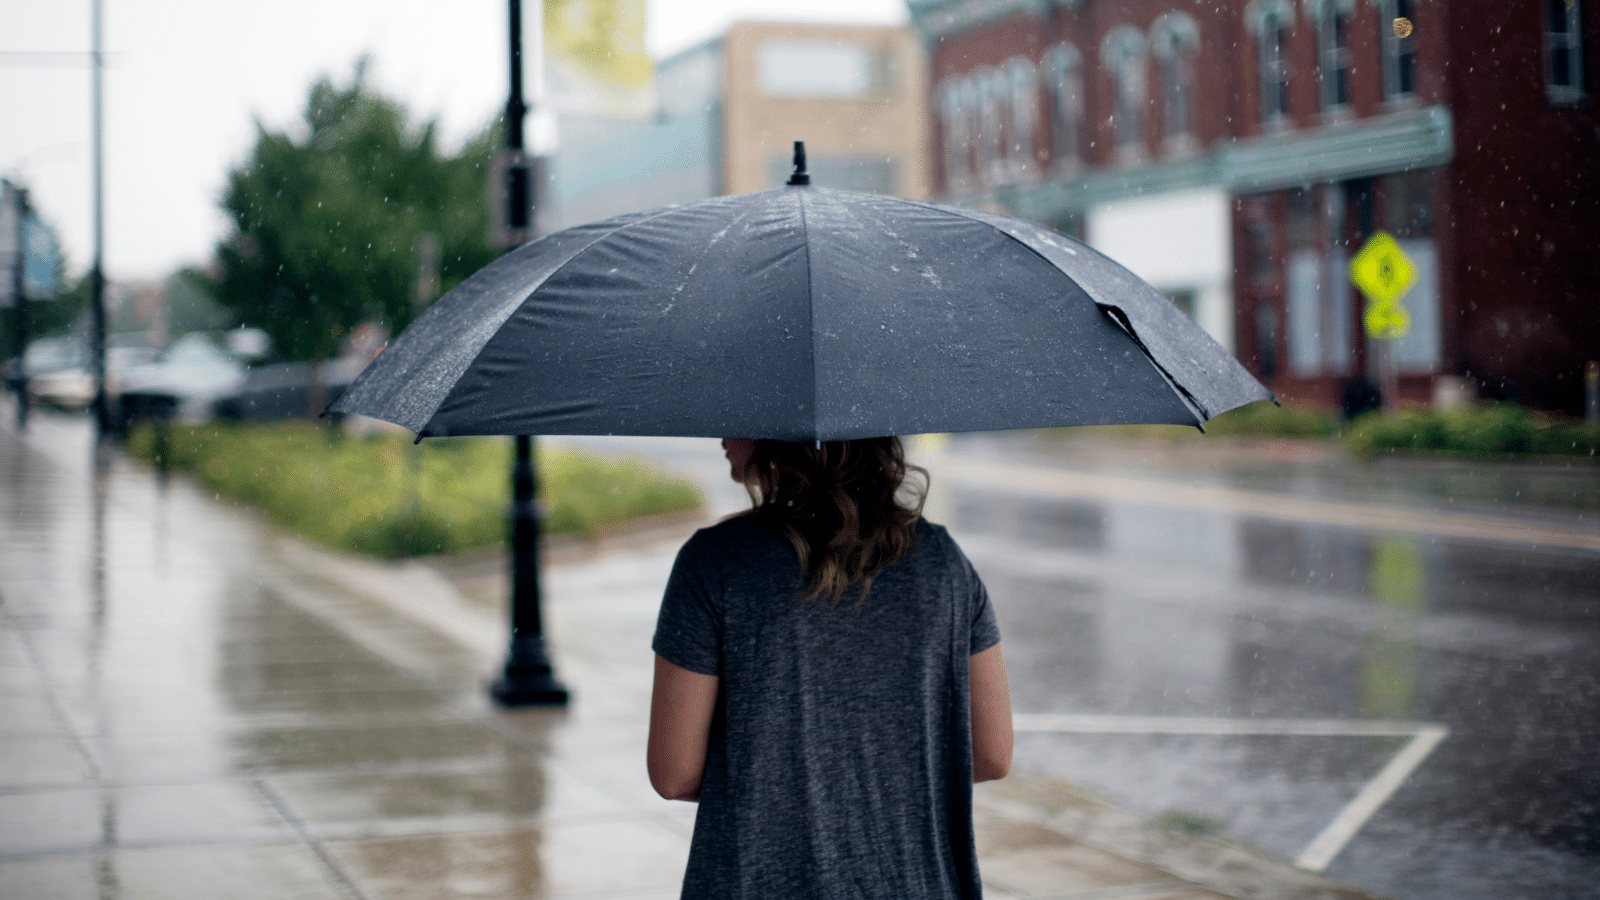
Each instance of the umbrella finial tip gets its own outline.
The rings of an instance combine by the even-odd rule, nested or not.
[[[793,171],[787,185],[809,185],[810,177],[807,171],[805,150],[803,141],[794,141]]]

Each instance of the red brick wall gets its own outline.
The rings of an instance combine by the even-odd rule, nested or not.
[[[1512,397],[1534,405],[1575,412],[1581,408],[1583,363],[1600,358],[1600,10],[1600,0],[1581,0],[1587,96],[1578,104],[1556,105],[1545,100],[1542,0],[1416,0],[1413,17],[1416,52],[1414,97],[1405,106],[1446,105],[1453,113],[1454,160],[1433,175],[1434,232],[1439,248],[1442,358],[1439,373],[1471,377],[1483,395]],[[931,83],[1021,54],[1038,63],[1045,47],[1065,38],[1082,53],[1085,90],[1083,157],[1090,168],[1116,165],[1110,110],[1114,108],[1113,82],[1100,60],[1100,39],[1113,25],[1130,24],[1144,31],[1169,8],[1193,15],[1202,32],[1191,129],[1202,150],[1260,133],[1256,46],[1241,0],[1199,5],[1173,0],[1092,0],[1071,11],[1054,4],[1043,18],[1019,14],[937,40],[930,47]],[[1361,119],[1392,110],[1383,98],[1379,12],[1369,0],[1357,0],[1352,11],[1350,115]],[[1295,0],[1297,26],[1291,39],[1290,127],[1310,131],[1323,124],[1316,82],[1316,32],[1304,5]],[[1236,249],[1236,344],[1246,364],[1259,365],[1255,305],[1282,302],[1285,247],[1279,234],[1273,278],[1251,281],[1240,249]],[[1337,401],[1336,384],[1329,379],[1285,380],[1287,348],[1280,343],[1285,311],[1277,308],[1280,344],[1275,348],[1282,389],[1327,402]],[[1162,152],[1157,69],[1152,55],[1145,118],[1146,156],[1157,160]],[[945,195],[941,126],[934,120],[935,194]],[[1428,400],[1430,378],[1406,378],[1401,387],[1407,399]],[[1048,116],[1041,95],[1034,145],[1049,147]],[[1280,230],[1282,211],[1268,195],[1251,215],[1267,215]],[[1246,248],[1245,211],[1236,207],[1234,247]],[[1383,180],[1374,183],[1376,208],[1383,209]],[[1363,346],[1357,331],[1355,371],[1359,371]]]

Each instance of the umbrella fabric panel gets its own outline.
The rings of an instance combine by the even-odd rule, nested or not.
[[[509,253],[473,275],[418,317],[398,340],[386,348],[330,407],[330,412],[373,414],[422,434],[442,401],[485,346],[531,291],[587,246],[644,214],[631,214],[603,222],[570,229]]]
[[[1209,337],[1164,296],[1097,251],[1032,223],[974,210],[961,211],[976,220],[983,221],[1017,239],[1072,277],[1099,306],[1119,311],[1128,321],[1129,327],[1161,369],[1193,399],[1205,419],[1253,401],[1272,399],[1272,395],[1222,347]]]
[[[509,317],[457,383],[427,427],[426,434],[508,433],[763,436],[805,441],[814,435],[813,382],[805,249],[799,207],[778,195],[756,203],[746,196],[667,209],[632,222],[584,248],[542,284]]]
[[[1025,245],[989,225],[939,208],[891,198],[811,189],[802,194],[808,233],[815,324],[818,433],[825,440],[893,434],[1003,429],[1024,421],[1035,426],[1140,422],[1197,424],[1202,421],[1130,337],[1111,321],[1060,269]]]

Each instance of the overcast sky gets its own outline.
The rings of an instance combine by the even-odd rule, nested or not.
[[[225,227],[216,203],[227,169],[244,158],[253,143],[255,118],[280,129],[296,121],[312,79],[325,72],[343,81],[361,53],[372,55],[371,80],[423,116],[438,116],[449,150],[490,119],[506,100],[506,0],[104,0],[105,265],[108,277],[119,280],[158,278],[184,265],[204,263]],[[71,273],[84,272],[91,256],[90,42],[90,0],[0,0],[0,173],[31,188],[34,206],[60,230]],[[657,59],[710,38],[739,18],[896,23],[907,20],[903,0],[648,0],[648,46]]]

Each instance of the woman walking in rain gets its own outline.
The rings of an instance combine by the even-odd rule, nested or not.
[[[724,440],[733,478],[749,488],[754,508],[695,534],[679,552],[664,598],[653,645],[657,654],[648,751],[651,784],[666,798],[700,801],[682,897],[702,898],[976,898],[982,896],[972,826],[972,782],[1004,777],[1011,761],[1012,733],[1009,695],[995,618],[982,582],[945,530],[920,518],[927,473],[906,463],[898,437],[822,444]]]

